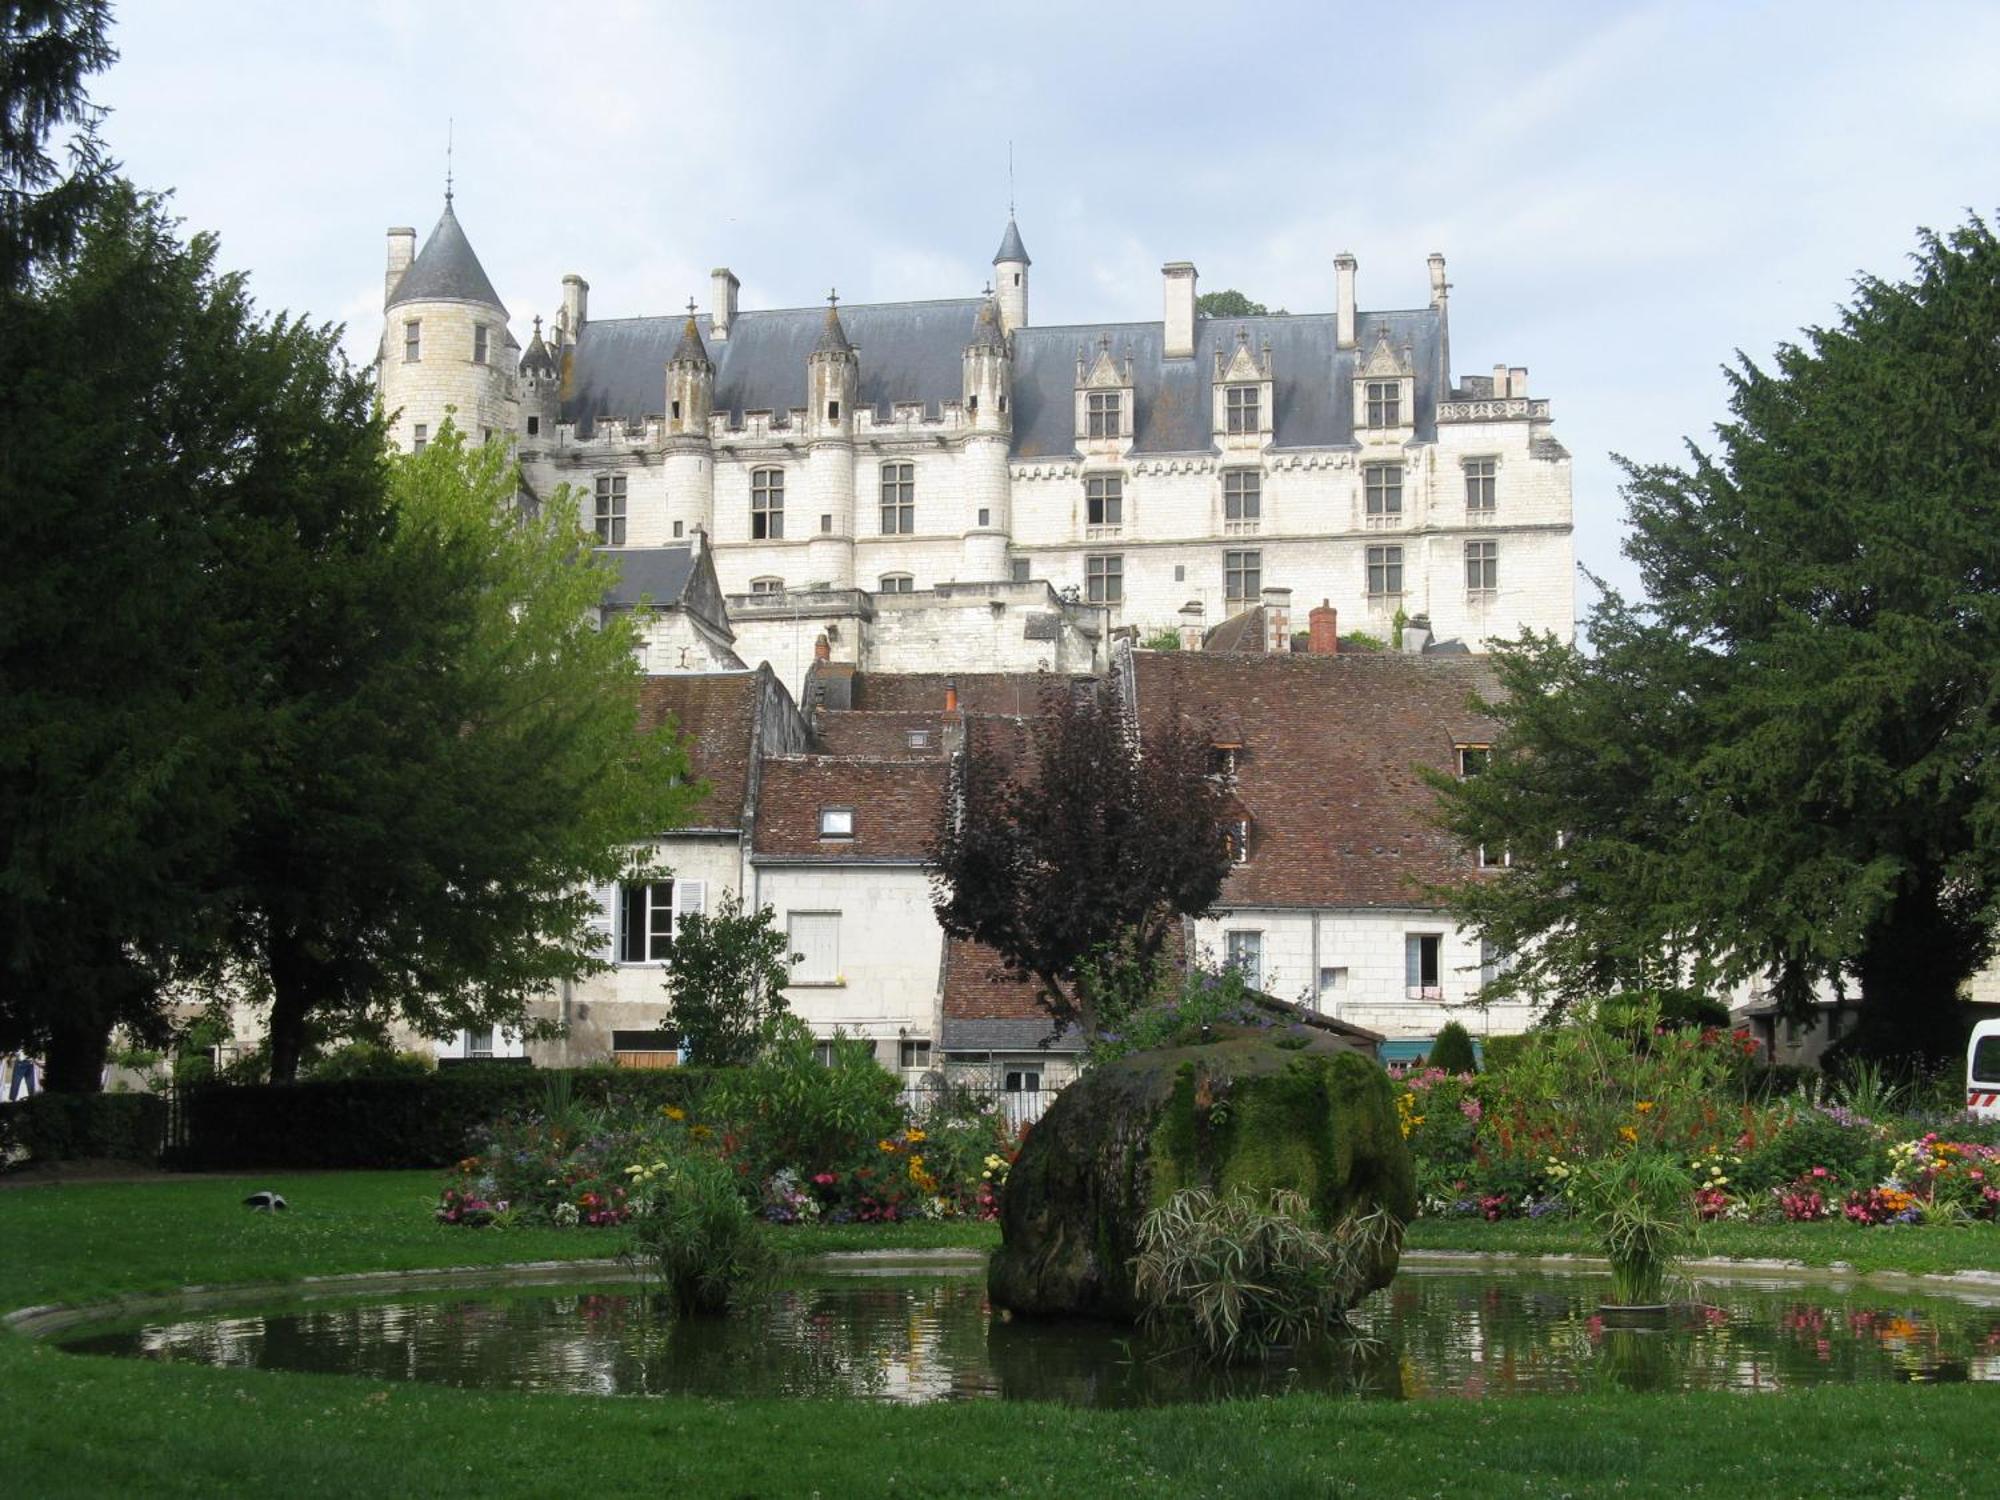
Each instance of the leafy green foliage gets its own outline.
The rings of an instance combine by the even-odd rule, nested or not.
[[[776,1258],[737,1189],[735,1175],[728,1164],[710,1153],[688,1153],[670,1162],[657,1185],[658,1196],[649,1212],[634,1221],[635,1254],[660,1276],[662,1290],[671,1305],[682,1314],[722,1312],[734,1300],[764,1284],[776,1268]]]
[[[984,727],[970,727],[965,750],[955,762],[931,852],[935,909],[945,932],[991,946],[1011,973],[1039,985],[1038,1001],[1058,1025],[1076,1023],[1088,1036],[1100,1030],[1099,997],[1083,978],[1086,961],[1100,974],[1116,972],[1119,994],[1145,993],[1155,979],[1164,942],[1181,917],[1206,911],[1219,896],[1228,865],[1225,793],[1208,774],[1209,737],[1171,705],[1144,737],[1133,730],[1115,687],[1082,692],[1064,677],[1043,683],[1032,766],[1024,772],[1003,755]]]
[[[1694,1205],[1695,1181],[1676,1159],[1658,1152],[1641,1150],[1596,1158],[1577,1166],[1566,1192],[1582,1221],[1595,1230],[1611,1268],[1614,1300],[1626,1306],[1658,1305],[1664,1301],[1667,1280],[1696,1242],[1698,1228]]]
[[[109,42],[110,4],[105,0],[17,0],[0,8],[0,288],[16,289],[43,260],[65,257],[74,247],[87,215],[115,167],[105,160],[95,131],[103,112],[88,103],[84,79],[108,67],[117,55]],[[65,174],[46,147],[50,133],[67,129],[70,170]]]
[[[1236,289],[1223,289],[1201,294],[1196,299],[1196,314],[1206,317],[1217,318],[1267,315],[1268,310],[1265,305],[1254,301]]]
[[[1330,1229],[1322,1229],[1309,1201],[1298,1192],[1278,1188],[1264,1197],[1242,1190],[1217,1195],[1204,1187],[1179,1191],[1142,1221],[1133,1267],[1135,1287],[1150,1323],[1183,1328],[1200,1354],[1218,1361],[1259,1357],[1276,1347],[1298,1345],[1339,1325],[1343,1314],[1367,1288],[1369,1275],[1387,1242],[1400,1242],[1401,1224],[1383,1210],[1345,1218]]]
[[[1529,635],[1498,650],[1500,737],[1485,775],[1439,785],[1446,826],[1465,842],[1512,850],[1510,877],[1455,892],[1463,917],[1518,960],[1502,987],[1560,1003],[1618,988],[1717,990],[1760,975],[1791,1014],[1804,1014],[1815,986],[1858,987],[1866,1005],[1856,1047],[1873,1056],[1949,1057],[1965,1035],[1958,987],[1992,952],[2000,866],[2000,584],[1991,562],[2000,516],[2000,239],[1976,218],[1946,236],[1922,235],[1908,281],[1865,278],[1836,323],[1779,349],[1772,369],[1741,361],[1715,454],[1693,448],[1686,467],[1628,465],[1627,499],[1644,601],[1606,592],[1589,615],[1590,652]]]
[[[710,1113],[740,1130],[745,1139],[745,1165],[758,1182],[784,1167],[859,1158],[902,1127],[903,1119],[898,1080],[876,1062],[871,1042],[835,1037],[828,1061],[819,1061],[817,1040],[804,1022],[788,1015],[777,1020],[770,1039],[751,1065],[722,1074],[705,1105]]]
[[[151,1165],[158,1161],[165,1133],[166,1109],[164,1101],[151,1093],[41,1093],[0,1107],[0,1155],[18,1148],[32,1165],[101,1158]]]
[[[307,1076],[315,1081],[330,1082],[362,1078],[412,1078],[425,1077],[436,1071],[436,1059],[430,1054],[412,1050],[398,1050],[373,1042],[362,1041],[349,1044],[321,1058],[313,1064]]]
[[[674,941],[667,981],[671,1025],[679,1032],[690,1059],[701,1066],[726,1067],[749,1062],[770,1036],[775,1019],[785,1011],[784,989],[793,959],[785,934],[777,929],[772,907],[746,913],[736,892],[725,892],[713,913],[686,913]]]
[[[1178,651],[1180,647],[1180,635],[1175,627],[1163,627],[1146,637],[1139,643],[1143,649],[1158,651]]]
[[[1477,1058],[1472,1040],[1464,1025],[1454,1020],[1446,1023],[1437,1034],[1427,1059],[1429,1066],[1450,1073],[1469,1073],[1477,1071]]]

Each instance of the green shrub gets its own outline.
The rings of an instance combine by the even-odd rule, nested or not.
[[[1199,1354],[1216,1359],[1256,1358],[1276,1347],[1300,1344],[1340,1324],[1345,1310],[1358,1300],[1385,1241],[1400,1238],[1401,1225],[1384,1210],[1346,1219],[1327,1231],[1318,1227],[1310,1202],[1297,1192],[1280,1188],[1263,1197],[1242,1189],[1221,1195],[1197,1188],[1179,1191],[1142,1221],[1133,1265],[1135,1286],[1148,1322],[1186,1331]]]
[[[1478,1067],[1477,1057],[1472,1039],[1463,1025],[1454,1020],[1448,1022],[1438,1033],[1429,1054],[1428,1061],[1430,1067],[1454,1074],[1476,1072]]]
[[[705,1102],[705,1113],[731,1125],[739,1136],[748,1171],[759,1183],[786,1166],[810,1173],[850,1161],[874,1148],[876,1142],[899,1131],[904,1122],[899,1079],[876,1062],[872,1043],[835,1036],[829,1061],[819,1061],[815,1036],[797,1017],[780,1017],[771,1040],[751,1066],[723,1071]]]
[[[1880,1180],[1887,1170],[1886,1151],[1879,1133],[1869,1125],[1848,1123],[1818,1107],[1795,1103],[1770,1135],[1746,1157],[1741,1170],[1741,1187],[1753,1192],[1785,1185],[1809,1174],[1814,1167],[1825,1167],[1845,1188],[1868,1188]]]
[[[89,1159],[112,1159],[152,1165],[160,1159],[166,1128],[166,1104],[153,1094],[133,1093],[60,1094],[43,1092],[0,1108],[0,1152],[22,1150],[32,1164]]]
[[[1656,1305],[1664,1301],[1667,1282],[1683,1256],[1694,1246],[1697,1230],[1693,1178],[1673,1159],[1654,1151],[1637,1151],[1579,1163],[1570,1177],[1565,1194],[1578,1215],[1596,1231],[1610,1265],[1614,1301],[1627,1306]]]
[[[775,1267],[775,1255],[738,1191],[737,1176],[730,1165],[711,1154],[690,1152],[665,1163],[662,1173],[649,1186],[653,1196],[646,1212],[634,1218],[635,1255],[660,1275],[663,1292],[675,1310],[681,1314],[718,1312],[767,1281]]]
[[[1484,1038],[1482,1046],[1485,1067],[1489,1071],[1505,1069],[1517,1063],[1526,1052],[1540,1040],[1534,1032],[1508,1035],[1490,1035]]]
[[[535,1109],[545,1101],[547,1072],[523,1067],[472,1065],[409,1078],[365,1078],[292,1084],[212,1084],[189,1087],[182,1094],[182,1137],[174,1152],[177,1164],[201,1170],[256,1168],[401,1168],[446,1166],[472,1153],[489,1127],[507,1113]],[[598,1069],[566,1070],[576,1099],[591,1107],[657,1109],[670,1103],[688,1109],[701,1101],[716,1075],[704,1069],[686,1067],[656,1070]]]
[[[372,1042],[356,1041],[328,1054],[313,1065],[308,1075],[310,1081],[325,1082],[367,1078],[409,1078],[426,1076],[436,1071],[436,1063],[432,1054],[416,1051],[398,1051]]]

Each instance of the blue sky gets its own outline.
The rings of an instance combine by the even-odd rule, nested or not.
[[[1579,561],[1629,588],[1613,454],[1668,461],[1723,414],[1721,366],[1737,348],[1759,359],[1803,325],[1830,320],[1858,270],[1899,275],[1917,230],[2000,210],[2000,4],[1549,5],[795,4],[281,4],[124,0],[115,33],[122,60],[94,85],[112,147],[141,185],[172,189],[188,227],[218,231],[225,265],[248,270],[261,303],[349,324],[349,351],[367,359],[378,336],[385,226],[408,223],[427,233],[441,206],[446,119],[455,118],[458,213],[525,341],[530,315],[554,311],[565,271],[587,277],[595,316],[662,312],[706,297],[709,267],[731,265],[749,306],[922,297],[976,292],[1004,227],[1012,140],[1020,224],[1034,261],[1033,321],[1159,317],[1161,262],[1193,259],[1202,283],[1303,312],[1332,306],[1334,254],[1356,253],[1363,308],[1421,305],[1429,250],[1448,256],[1456,373],[1525,364],[1573,455]]]

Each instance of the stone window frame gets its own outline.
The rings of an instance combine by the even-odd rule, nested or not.
[[[1260,528],[1262,490],[1260,469],[1246,467],[1224,469],[1222,476],[1223,521],[1226,532],[1232,534],[1253,534]]]
[[[1261,549],[1229,549],[1223,553],[1224,601],[1247,604],[1257,602],[1261,597]]]
[[[785,474],[783,467],[762,466],[752,469],[750,479],[750,527],[752,540],[782,540],[784,536]]]
[[[750,579],[748,592],[753,596],[771,596],[781,594],[785,586],[782,578],[771,576],[761,576]]]
[[[915,491],[914,476],[915,464],[908,461],[884,461],[879,468],[881,535],[906,535],[914,533]]]
[[[914,592],[914,577],[908,573],[892,573],[882,575],[878,580],[878,592],[886,594],[909,594]]]
[[[594,531],[599,545],[617,547],[626,546],[628,519],[628,483],[626,474],[607,474],[595,475],[593,515]]]
[[[1088,554],[1085,559],[1086,598],[1089,603],[1118,604],[1123,600],[1123,554]]]
[[[1231,384],[1225,388],[1225,412],[1226,432],[1231,435],[1255,435],[1261,432],[1261,387],[1256,384]]]
[[[1392,429],[1404,426],[1401,410],[1402,381],[1398,379],[1378,380],[1364,380],[1364,406],[1365,426],[1371,430]]]
[[[473,343],[472,362],[483,365],[489,363],[490,345],[490,331],[488,325],[475,322],[473,330]]]
[[[404,363],[421,363],[421,319],[411,319],[404,322]]]
[[[1399,544],[1370,545],[1365,550],[1365,575],[1366,595],[1371,598],[1391,598],[1401,596],[1404,591],[1404,548]]]
[[[1498,542],[1489,540],[1477,540],[1464,543],[1467,595],[1478,597],[1490,597],[1498,593]]]
[[[1490,517],[1497,512],[1497,476],[1499,461],[1495,455],[1479,455],[1465,458],[1462,463],[1466,489],[1466,509],[1469,516]]]
[[[1122,436],[1123,407],[1124,392],[1120,390],[1099,390],[1086,392],[1086,438],[1093,440],[1116,440]]]
[[[1098,473],[1085,475],[1085,525],[1100,535],[1117,535],[1123,524],[1124,498],[1122,473]]]
[[[428,424],[422,423],[413,424],[412,449],[413,454],[420,454],[425,451],[429,441],[429,433]]]
[[[1414,931],[1405,933],[1405,997],[1414,1000],[1440,1000],[1444,999],[1443,978],[1443,933],[1436,931]]]
[[[1382,523],[1401,520],[1404,513],[1403,502],[1404,465],[1398,461],[1363,464],[1364,513],[1371,521]]]
[[[1263,980],[1262,966],[1263,954],[1262,942],[1263,930],[1258,928],[1225,929],[1224,936],[1224,967],[1235,969],[1244,976],[1246,984],[1253,990],[1260,988]]]

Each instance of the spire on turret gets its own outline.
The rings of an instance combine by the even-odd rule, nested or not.
[[[541,331],[542,321],[538,314],[533,320],[533,331],[530,343],[523,355],[518,368],[521,375],[537,375],[552,378],[557,374],[557,367],[552,353],[543,339]]]
[[[428,301],[453,301],[477,303],[497,310],[505,317],[505,309],[465,235],[448,197],[442,215],[422,248],[395,287],[386,306]]]
[[[852,355],[853,347],[847,336],[838,314],[838,291],[830,291],[827,298],[829,306],[820,335],[811,353],[815,355],[835,354],[840,355]]]
[[[695,314],[695,304],[691,298],[679,343],[669,361],[671,365],[687,365],[707,366],[712,365],[700,334]]]
[[[990,293],[982,303],[976,317],[973,335],[967,346],[968,349],[992,348],[1002,350],[1006,349],[1006,339],[1002,328],[1000,308]]]
[[[1026,267],[1032,263],[1021,237],[1010,208],[1010,217],[1001,243],[993,258],[994,266],[1012,262]]]

